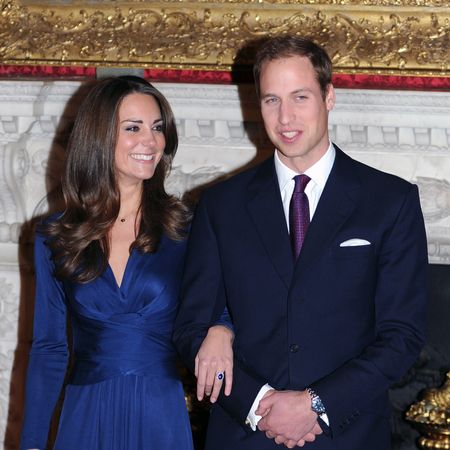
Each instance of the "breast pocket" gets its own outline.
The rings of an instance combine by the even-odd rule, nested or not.
[[[374,250],[372,244],[368,245],[348,246],[342,247],[338,246],[332,249],[332,256],[339,259],[354,258],[370,258],[373,254]]]
[[[373,283],[376,277],[376,256],[373,245],[340,247],[338,245],[331,250],[331,256],[328,262],[329,275],[339,288],[340,292],[345,296],[349,298],[361,297],[361,293],[368,289]]]

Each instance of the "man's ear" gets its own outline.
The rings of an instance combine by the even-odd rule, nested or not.
[[[331,111],[333,108],[335,104],[335,93],[334,86],[330,83],[327,88],[327,91],[325,99],[326,106],[328,111]]]

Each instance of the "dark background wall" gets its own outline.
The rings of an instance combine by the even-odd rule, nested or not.
[[[429,264],[429,289],[428,328],[427,342],[417,362],[400,382],[391,389],[391,401],[393,409],[392,424],[392,432],[393,446],[395,450],[418,450],[417,442],[419,434],[410,423],[405,420],[405,411],[420,398],[422,392],[427,389],[439,387],[443,384],[446,372],[450,370],[450,265],[433,265]]]

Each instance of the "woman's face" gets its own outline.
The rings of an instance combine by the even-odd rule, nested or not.
[[[118,134],[115,152],[115,167],[119,185],[137,184],[152,177],[164,151],[165,145],[165,137],[163,133],[163,123],[159,106],[153,96],[139,93],[133,93],[125,96],[119,108]]]

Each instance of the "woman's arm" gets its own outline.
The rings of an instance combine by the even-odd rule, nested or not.
[[[28,449],[45,448],[51,419],[56,403],[60,394],[68,362],[68,352],[66,330],[66,311],[65,298],[61,282],[55,279],[53,275],[53,265],[49,249],[45,244],[45,238],[37,233],[35,244],[35,258],[36,286],[33,340],[28,367],[25,398],[26,396],[24,421],[21,438],[21,449]]]
[[[209,328],[207,335],[201,345],[195,359],[195,375],[197,378],[197,398],[201,401],[205,394],[210,397],[211,403],[214,403],[218,398],[224,379],[225,381],[225,387],[224,394],[228,396],[231,392],[233,377],[233,351],[232,346],[234,338],[234,334],[230,320],[227,312],[228,320],[222,321],[224,314],[217,324]]]

